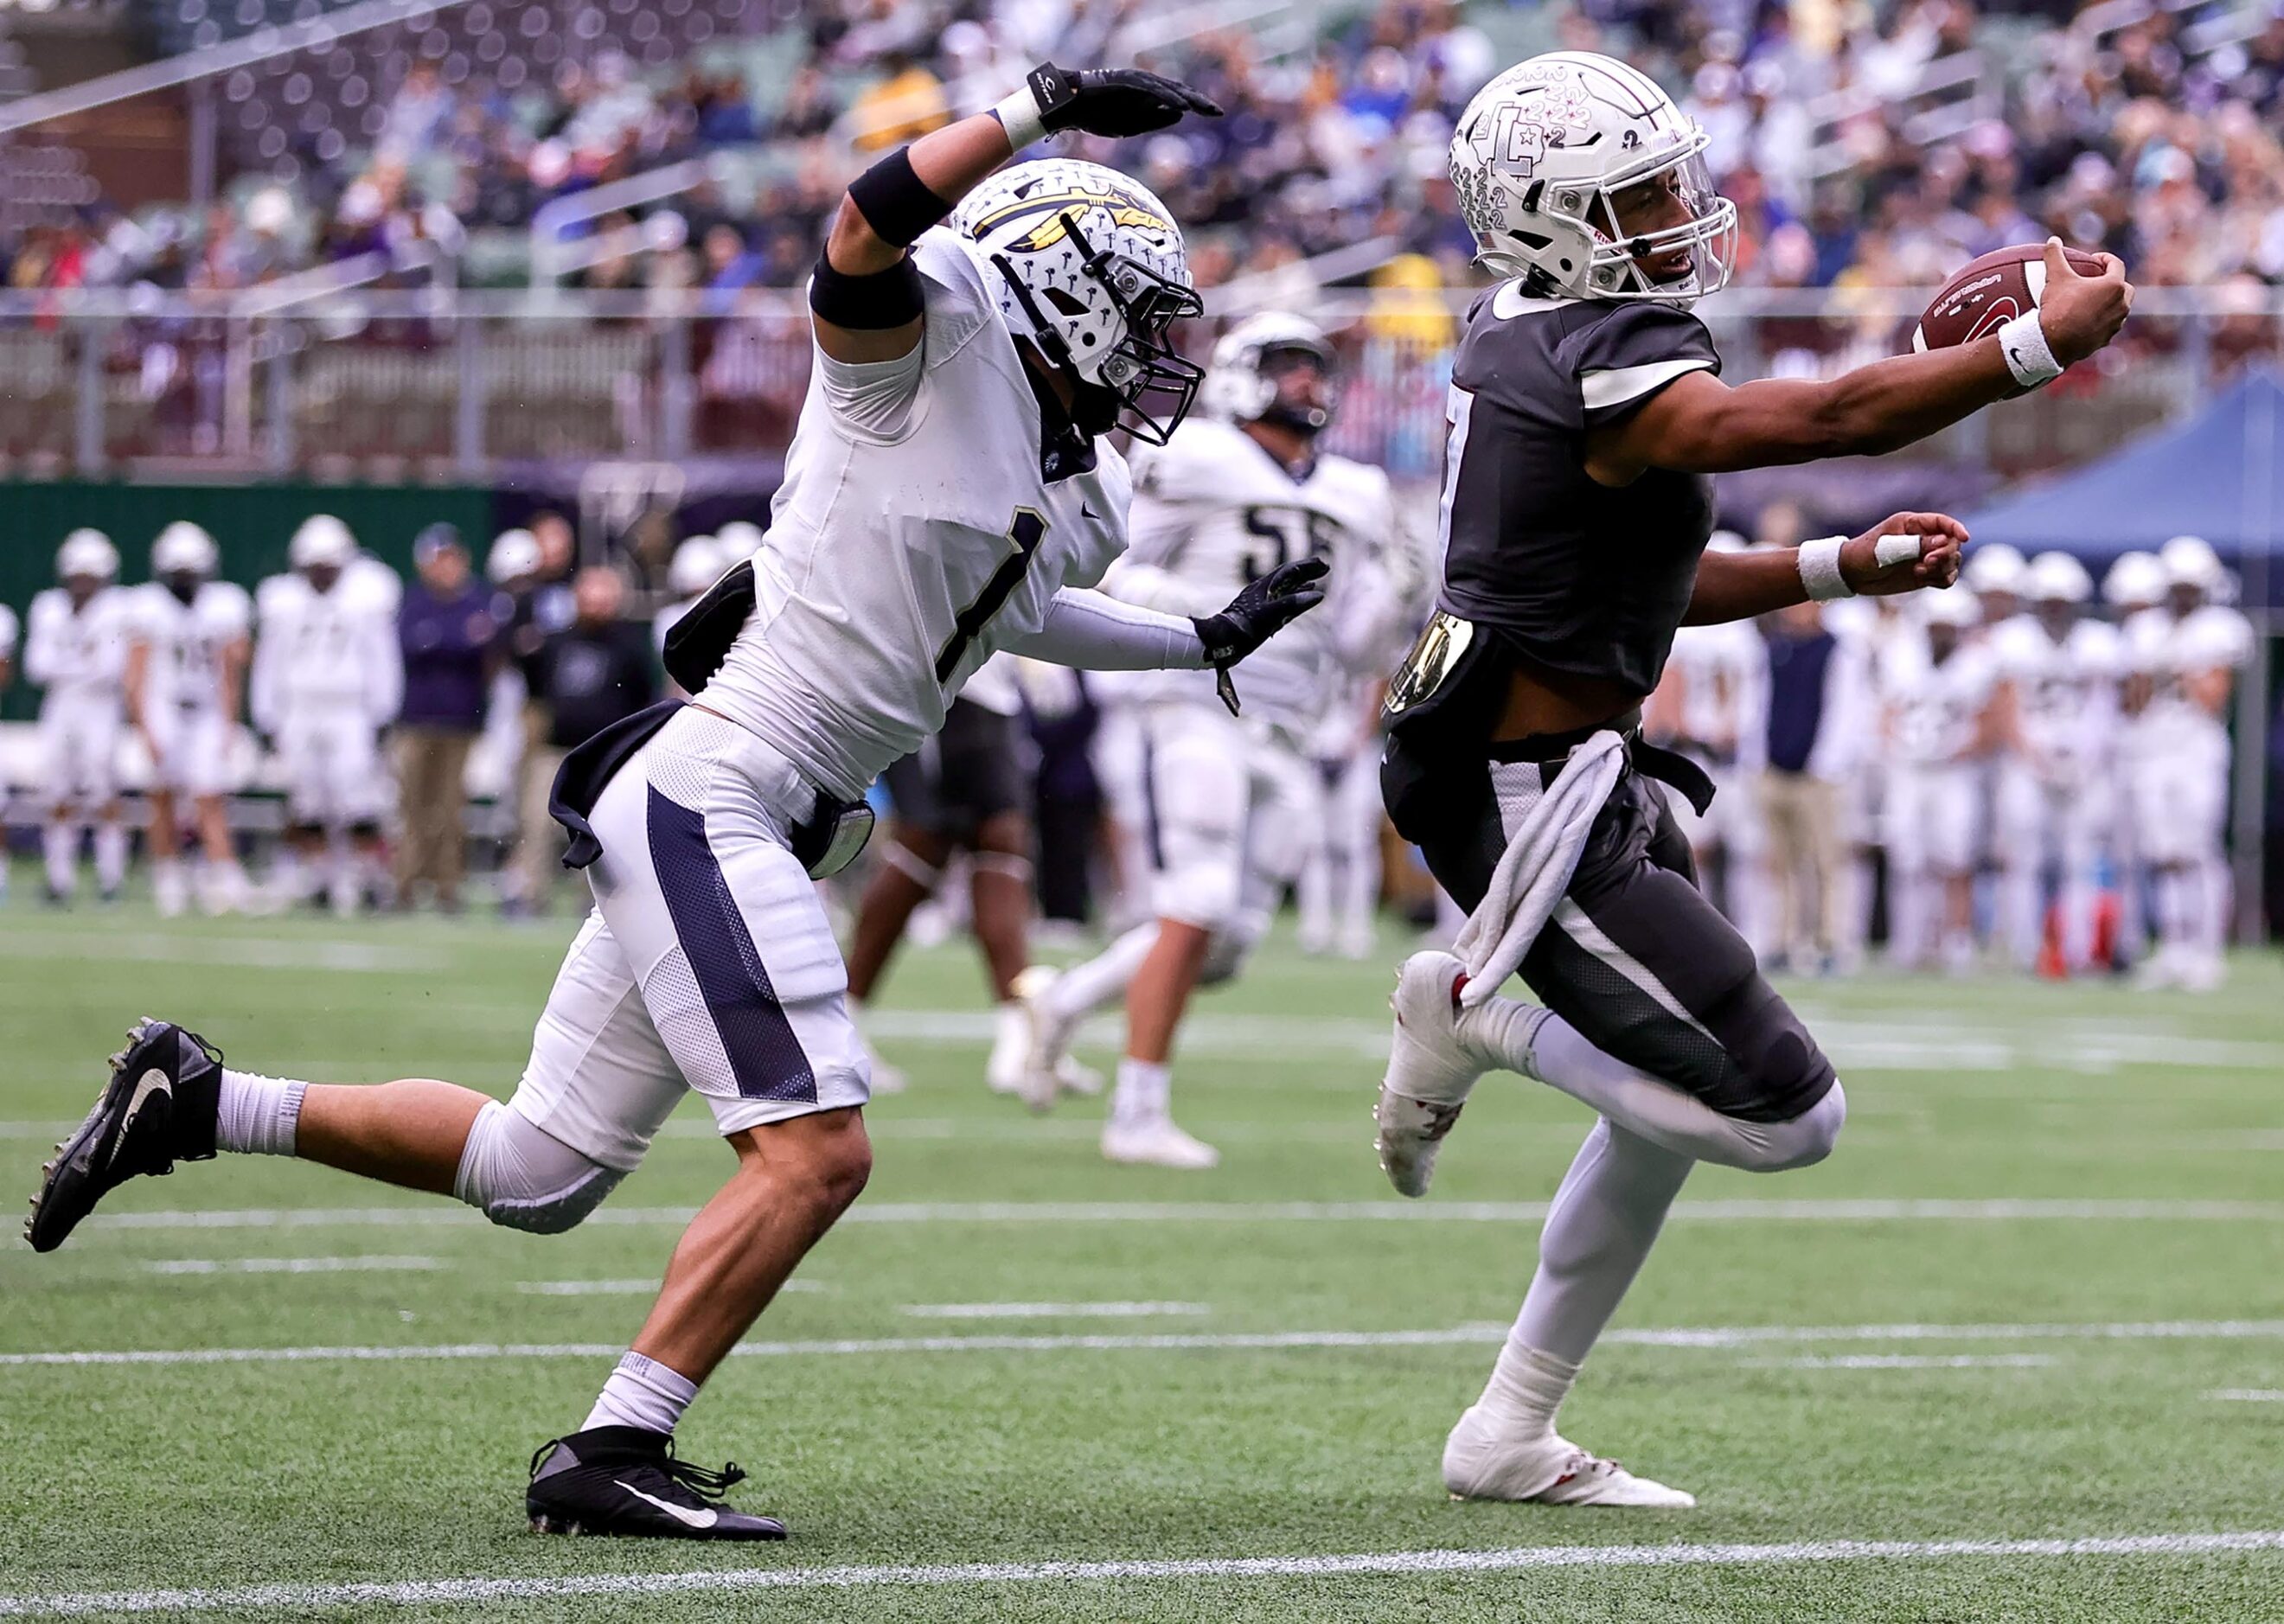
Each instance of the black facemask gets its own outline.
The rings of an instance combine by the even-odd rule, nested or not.
[[[176,571],[167,574],[162,579],[167,589],[187,607],[194,599],[204,579],[196,572]]]

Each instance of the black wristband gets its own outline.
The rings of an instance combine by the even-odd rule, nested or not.
[[[900,148],[866,170],[849,188],[849,198],[878,237],[895,246],[907,246],[949,215],[952,207],[921,182],[911,164],[908,148]]]
[[[898,328],[920,318],[924,312],[922,277],[909,254],[889,267],[876,272],[850,275],[834,269],[826,255],[821,254],[810,284],[809,302],[816,316],[835,326],[852,331],[875,331]]]

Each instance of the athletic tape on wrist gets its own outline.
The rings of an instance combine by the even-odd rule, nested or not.
[[[2018,384],[2025,389],[2035,389],[2059,376],[2064,369],[2054,355],[2043,328],[2038,311],[2032,309],[2005,322],[1997,332],[2006,367]]]
[[[1038,99],[1029,82],[995,105],[991,111],[1002,124],[1009,140],[1012,151],[1018,152],[1044,138],[1047,133]]]
[[[1834,536],[1803,543],[1797,550],[1797,570],[1810,599],[1822,602],[1855,596],[1841,572],[1841,554],[1847,537]]]

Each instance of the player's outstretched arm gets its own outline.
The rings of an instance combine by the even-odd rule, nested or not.
[[[1926,437],[2022,388],[1996,334],[1964,345],[1889,357],[1828,380],[1758,380],[1732,389],[1706,370],[1682,375],[1625,419],[1589,432],[1586,466],[1598,482],[1623,485],[1649,466],[1693,472],[1716,472],[1806,462],[1835,456],[1885,454]],[[2101,349],[2116,336],[2129,314],[2134,291],[2116,257],[2104,254],[2102,273],[2083,277],[2071,269],[2059,239],[2051,239],[2045,248],[2046,292],[2038,316],[2054,362],[2063,368]]]
[[[1861,535],[1809,543],[1796,549],[1757,549],[1743,553],[1708,552],[1701,558],[1684,624],[1702,625],[1751,618],[1805,601],[1850,596],[1889,596],[1928,588],[1946,589],[1957,580],[1967,532],[1954,518],[1938,513],[1896,513]]]
[[[967,193],[1019,151],[1055,132],[1073,129],[1109,137],[1134,136],[1168,128],[1187,113],[1219,116],[1218,105],[1173,81],[1139,70],[1092,70],[1072,73],[1044,63],[1028,75],[1023,88],[994,108],[932,132],[876,163],[850,185],[835,215],[810,288],[819,347],[833,360],[858,363],[900,359],[919,342],[921,321],[921,285],[908,262],[908,249],[922,232],[941,223]]]

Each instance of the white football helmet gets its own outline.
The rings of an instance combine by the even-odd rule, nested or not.
[[[357,543],[346,524],[333,514],[318,513],[305,520],[295,531],[289,543],[288,562],[296,572],[322,567],[342,569],[356,556]]]
[[[1497,276],[1526,277],[1526,292],[1581,299],[1648,299],[1687,304],[1726,285],[1739,248],[1736,206],[1716,191],[1702,156],[1710,137],[1651,80],[1622,61],[1592,52],[1553,51],[1530,59],[1494,78],[1476,94],[1459,120],[1451,149],[1451,177],[1482,265]]]
[[[2029,566],[2023,582],[2023,596],[2040,603],[2064,603],[2075,605],[2085,603],[2092,594],[2092,584],[2089,573],[2077,558],[2061,551],[2046,551],[2037,556]]]
[[[538,573],[544,560],[539,543],[529,529],[518,527],[503,531],[496,537],[487,554],[486,576],[497,586]]]
[[[2115,560],[2105,575],[2102,585],[2103,598],[2111,606],[2123,611],[2154,606],[2163,598],[2167,584],[2165,570],[2155,555],[2144,550],[2128,550]]]
[[[1973,629],[1981,621],[1982,604],[1971,589],[1956,586],[1951,589],[1916,594],[1916,600],[1925,625],[1946,627],[1963,631]]]
[[[1168,346],[1165,335],[1173,320],[1200,314],[1180,231],[1165,206],[1141,183],[1105,167],[1076,160],[1049,159],[1011,165],[971,191],[950,223],[997,273],[998,303],[1012,330],[1029,340],[1078,390],[1073,418],[1090,433],[1121,426],[1146,442],[1161,445],[1190,408],[1202,371]]]
[[[1994,593],[2020,596],[2028,566],[2021,551],[2007,543],[1997,543],[1972,549],[1961,572],[1961,582],[1978,594]]]
[[[69,533],[59,549],[56,560],[56,572],[59,578],[90,577],[107,582],[115,579],[120,567],[120,557],[114,545],[103,532],[84,527]]]
[[[701,535],[684,539],[673,555],[669,566],[668,586],[677,598],[693,598],[708,590],[731,561],[724,557],[717,537]]]
[[[219,550],[212,536],[196,523],[180,519],[167,526],[153,542],[150,567],[154,577],[177,574],[209,577],[219,568]]]
[[[1337,399],[1334,378],[1337,358],[1329,340],[1313,323],[1296,316],[1265,312],[1248,318],[1224,334],[1215,346],[1199,394],[1201,407],[1212,416],[1240,424],[1270,418],[1307,433],[1318,433],[1329,424]],[[1313,359],[1324,380],[1324,404],[1308,409],[1281,404],[1277,358],[1298,354]]]
[[[2169,587],[2193,587],[2210,594],[2217,593],[2226,582],[2228,574],[2212,546],[2202,537],[2185,534],[2166,541],[2156,554]]]

